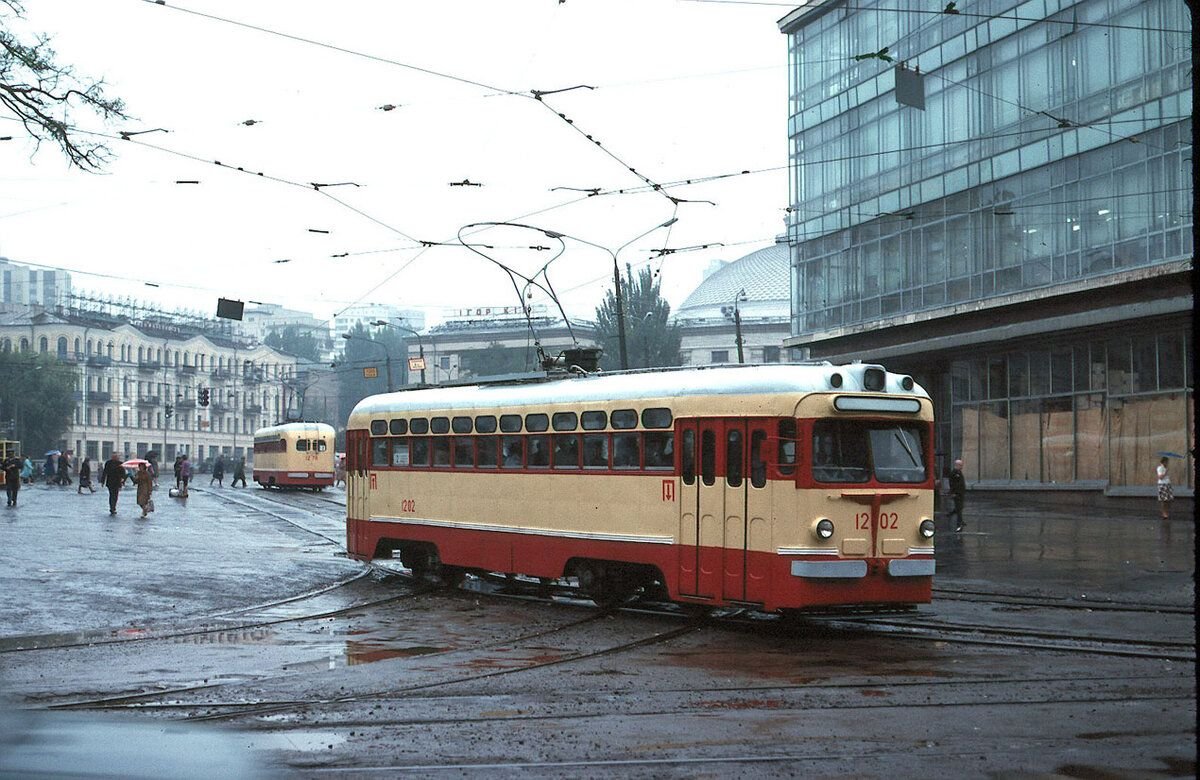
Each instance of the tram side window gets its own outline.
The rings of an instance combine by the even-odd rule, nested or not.
[[[731,487],[738,487],[742,484],[743,458],[743,438],[741,432],[735,429],[727,431],[726,452],[726,466],[727,484]]]
[[[524,450],[523,441],[523,437],[519,436],[502,436],[503,454],[503,468],[508,469],[520,469],[523,465],[523,454]]]
[[[560,434],[554,436],[554,469],[576,469],[580,468],[579,436],[574,434]]]
[[[530,436],[528,439],[528,445],[527,464],[529,468],[545,468],[549,467],[550,453],[550,448],[549,437],[545,436]]]
[[[701,481],[708,486],[715,484],[716,466],[716,441],[715,432],[711,430],[704,430],[701,437]]]
[[[473,429],[473,423],[472,418],[465,416],[455,416],[451,422],[451,428],[454,433],[459,434],[464,434],[471,433]]]
[[[400,418],[390,419],[389,428],[389,432],[393,435],[402,436],[408,433],[408,424],[406,419]]]
[[[639,469],[641,464],[640,435],[636,433],[626,433],[613,435],[613,448],[614,452],[613,467],[617,469]]]
[[[672,433],[668,431],[656,431],[644,433],[645,459],[645,468],[649,470],[670,470],[674,468],[674,438]]]
[[[543,413],[529,414],[525,416],[525,429],[530,432],[543,432],[547,430],[549,426],[549,416]]]
[[[607,427],[608,419],[606,412],[602,411],[584,411],[581,416],[581,422],[584,430],[603,430]]]
[[[409,447],[408,440],[403,438],[393,439],[392,456],[392,466],[405,467],[410,466],[409,455]]]
[[[430,420],[430,429],[432,433],[441,434],[449,432],[450,428],[450,422],[448,417],[435,417]]]
[[[512,414],[500,416],[500,430],[505,433],[519,433],[522,429],[522,419],[520,415]]]
[[[750,445],[750,478],[752,487],[763,488],[766,483],[767,463],[763,453],[767,440],[767,432],[763,430],[755,430],[751,432]]]
[[[694,484],[696,475],[695,464],[695,430],[684,430],[682,436],[682,450],[681,455],[682,477],[684,484],[690,485]]]
[[[305,439],[297,439],[295,443],[295,451],[306,452],[309,450],[309,441]]]
[[[385,466],[389,465],[388,439],[376,439],[372,441],[372,466]]]
[[[381,420],[371,420],[369,428],[372,436],[377,436],[386,435],[388,432],[388,424],[386,420],[379,419]]]
[[[410,465],[414,467],[429,467],[429,439],[426,437],[415,437],[411,439],[411,451],[410,453],[411,461]]]
[[[413,418],[409,424],[409,429],[412,434],[422,435],[429,432],[429,422],[427,418]]]
[[[616,429],[629,429],[636,428],[638,419],[637,410],[628,409],[624,410],[616,410],[612,412],[610,419],[612,427]]]
[[[555,412],[552,418],[552,426],[555,431],[574,431],[578,426],[578,418],[575,412]]]
[[[476,439],[477,447],[477,468],[497,468],[498,464],[498,459],[497,455],[500,442],[497,437],[479,437]]]
[[[474,419],[474,427],[476,432],[483,434],[496,432],[497,428],[497,420],[495,416],[487,415],[482,416],[476,416]]]
[[[454,466],[458,468],[473,468],[475,463],[475,440],[471,437],[454,437],[454,443],[453,458]]]
[[[450,438],[432,438],[431,444],[432,462],[434,467],[449,467],[451,462],[450,443]]]
[[[670,428],[673,419],[671,410],[667,408],[648,408],[642,411],[641,418],[643,427],[648,428]]]
[[[784,419],[779,422],[778,429],[778,444],[777,461],[780,474],[786,476],[794,475],[797,456],[797,427],[795,419]]]
[[[609,437],[605,434],[588,434],[584,436],[583,464],[586,469],[607,469],[609,459]],[[585,425],[587,413],[585,413]]]

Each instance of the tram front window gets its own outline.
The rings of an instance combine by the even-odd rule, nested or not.
[[[923,482],[927,476],[927,471],[919,426],[872,421],[822,420],[813,425],[813,477],[816,482],[837,483],[865,483],[872,477],[880,483],[908,483]]]

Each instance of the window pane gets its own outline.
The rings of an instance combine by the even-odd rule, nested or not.
[[[552,426],[555,431],[574,431],[578,426],[578,420],[577,415],[573,412],[555,412],[552,418]]]
[[[695,457],[695,432],[691,429],[683,431],[682,440],[681,467],[683,482],[689,485],[694,484],[696,472]]]
[[[578,469],[580,464],[579,457],[580,453],[579,442],[579,436],[574,434],[558,435],[553,436],[554,452],[554,468],[559,469]]]
[[[507,433],[516,433],[522,431],[522,419],[520,415],[510,414],[508,415],[502,415],[500,419],[500,431]]]
[[[503,468],[509,468],[518,469],[523,467],[523,437],[519,436],[503,436]]]
[[[726,468],[727,484],[732,487],[739,487],[742,482],[743,456],[743,440],[741,432],[737,430],[729,430],[726,437]]]
[[[408,424],[406,419],[392,419],[389,424],[389,432],[393,435],[397,435],[401,436],[407,434],[408,430]]]
[[[372,420],[370,423],[370,433],[374,436],[386,435],[388,431],[388,425],[386,420]]]
[[[550,444],[547,436],[530,436],[528,439],[528,450],[527,465],[531,468],[547,468],[550,464]]]
[[[637,427],[638,416],[635,410],[630,409],[628,410],[617,410],[611,413],[611,424],[613,428],[620,429],[631,429]]]
[[[911,425],[888,425],[879,423],[871,425],[870,434],[871,454],[875,477],[879,482],[904,483],[924,482],[927,476],[927,469],[924,459],[924,450],[922,443],[921,429]]]
[[[669,428],[672,423],[672,414],[670,409],[664,408],[649,408],[642,411],[641,419],[643,427],[648,428]]]
[[[409,448],[407,439],[398,439],[393,441],[392,456],[392,466],[409,466]]]
[[[716,439],[715,432],[711,430],[704,430],[701,437],[701,478],[704,484],[710,486],[715,484],[716,450]]]
[[[648,432],[644,435],[645,443],[645,468],[650,469],[674,469],[674,452],[673,448],[674,438],[670,432]]]
[[[780,473],[785,476],[792,475],[795,471],[797,448],[796,444],[797,428],[795,419],[784,419],[779,422],[778,431],[779,436],[777,458]]]
[[[295,450],[297,451],[308,452],[309,444],[308,440],[302,439],[298,439],[295,443]]]
[[[614,435],[613,440],[614,455],[613,462],[614,468],[635,469],[640,467],[641,460],[640,445],[640,435],[627,433]]]
[[[414,467],[427,467],[429,464],[429,439],[424,437],[411,438],[411,461],[410,465]]]
[[[1051,394],[1068,394],[1072,392],[1072,354],[1069,349],[1052,351],[1051,356]]]
[[[549,420],[548,415],[541,413],[529,414],[525,416],[525,430],[532,432],[542,432],[547,430],[549,426]]]
[[[1131,377],[1131,368],[1130,347],[1128,339],[1115,339],[1107,343],[1108,369],[1108,388],[1110,394],[1126,394],[1130,392],[1132,386]]]
[[[1133,339],[1132,346],[1133,368],[1132,372],[1133,382],[1132,392],[1143,392],[1157,390],[1157,354],[1155,338],[1151,336],[1141,336]]]
[[[582,414],[581,419],[583,430],[604,430],[607,426],[607,414],[603,411],[587,411]]]
[[[584,436],[584,445],[583,464],[585,468],[608,468],[608,449],[609,439],[607,434],[590,434]]]
[[[470,468],[474,467],[475,454],[474,450],[475,448],[474,439],[470,437],[456,437],[454,440],[454,464],[457,467]]]
[[[413,418],[409,424],[410,432],[414,434],[424,434],[429,432],[429,424],[427,418]]]
[[[472,418],[465,416],[455,416],[452,421],[451,429],[456,433],[462,434],[472,432],[473,427]]]
[[[450,423],[448,417],[433,417],[430,422],[430,429],[432,433],[439,434],[443,434],[449,432],[450,428]]]
[[[1158,335],[1158,354],[1159,386],[1163,389],[1176,389],[1184,387],[1184,370],[1183,341],[1181,334],[1176,333]]]
[[[813,438],[813,479],[819,482],[866,482],[869,476],[868,449],[864,427],[860,424],[827,420],[820,420],[814,425]]]
[[[431,442],[432,462],[434,467],[449,467],[450,463],[450,438],[431,438]]]
[[[497,429],[497,420],[495,416],[486,415],[474,417],[474,428],[477,433],[494,433]]]
[[[477,468],[496,468],[498,464],[498,453],[499,439],[496,437],[478,437],[476,440],[477,454]]]
[[[389,440],[385,439],[377,439],[372,441],[372,466],[385,466],[389,465],[389,457],[388,448]]]
[[[764,450],[766,446],[767,436],[766,430],[755,430],[751,433],[750,446],[750,457],[751,467],[750,476],[752,486],[758,488],[764,487],[766,483],[766,469],[767,465]]]

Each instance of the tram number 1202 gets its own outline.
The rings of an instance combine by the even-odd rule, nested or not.
[[[415,512],[415,499],[403,499],[401,502],[401,512],[410,513]]]
[[[892,512],[879,512],[879,528],[885,530],[893,530],[898,529],[899,518],[898,513]],[[857,530],[866,530],[870,528],[871,522],[871,514],[867,512],[856,513],[855,520]]]

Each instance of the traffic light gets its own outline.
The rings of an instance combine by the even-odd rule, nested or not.
[[[174,406],[168,402],[165,406],[164,414],[166,419],[170,419],[174,413]]]
[[[206,407],[209,405],[210,391],[208,387],[201,387],[198,392],[198,399],[200,407]]]

